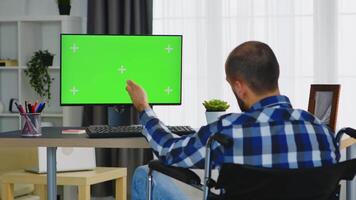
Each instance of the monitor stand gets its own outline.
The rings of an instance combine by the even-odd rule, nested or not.
[[[132,106],[134,105],[115,105],[117,106],[108,107],[108,125],[111,126],[130,125],[139,124],[139,114],[137,110]],[[152,104],[151,107],[152,108],[153,108]]]

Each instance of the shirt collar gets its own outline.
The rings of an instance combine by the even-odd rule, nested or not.
[[[281,95],[277,95],[279,96],[273,96],[267,97],[258,102],[251,106],[251,108],[247,111],[253,111],[269,107],[277,107],[292,108],[292,106],[288,97]]]

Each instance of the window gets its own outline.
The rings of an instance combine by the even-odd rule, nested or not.
[[[338,32],[337,30],[338,37],[337,44],[338,55],[337,59],[338,75],[338,80],[341,85],[340,95],[338,125],[339,128],[346,126],[351,126],[355,127],[356,123],[356,119],[355,115],[356,111],[356,106],[355,102],[356,96],[355,88],[356,84],[356,62],[355,58],[356,36],[356,28],[354,25],[356,21],[356,1],[352,0],[338,0]]]
[[[154,7],[153,30],[154,34],[183,34],[183,100],[181,106],[171,107],[157,106],[154,111],[168,124],[186,124],[197,128],[205,124],[204,108],[201,103],[206,99],[215,98],[221,98],[227,100],[232,105],[228,112],[239,112],[238,106],[229,86],[225,81],[224,63],[230,51],[238,45],[247,40],[257,40],[262,41],[270,45],[274,51],[279,61],[281,74],[279,82],[281,93],[289,96],[295,108],[307,109],[310,84],[314,82],[323,69],[314,67],[316,58],[314,54],[316,50],[314,38],[315,34],[316,20],[323,20],[322,16],[315,17],[321,13],[315,13],[315,1],[305,0],[223,0],[219,1],[211,0],[200,0],[196,1],[184,0],[154,0]],[[342,84],[341,95],[349,97],[352,84],[356,79],[356,70],[352,70],[352,44],[356,44],[356,29],[351,24],[356,18],[356,3],[352,0],[340,0],[340,8],[343,14],[339,14],[340,29],[338,45],[339,52],[338,65],[344,67],[339,69],[340,83]],[[341,98],[341,105],[347,103],[351,102],[353,98]],[[351,110],[339,115],[345,119],[351,116]],[[318,55],[318,59],[323,59],[326,55]],[[324,0],[319,2],[321,4],[325,4]],[[330,79],[324,82],[329,83]],[[331,29],[335,27],[326,27]]]

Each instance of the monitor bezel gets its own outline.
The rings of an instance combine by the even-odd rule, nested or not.
[[[135,35],[115,34],[89,34],[81,33],[83,34],[75,33],[61,33],[60,36],[60,77],[59,75],[60,83],[60,106],[104,106],[102,105],[109,106],[118,106],[116,105],[129,106],[134,104],[132,103],[103,103],[92,103],[94,104],[88,103],[77,103],[79,104],[72,103],[63,103],[62,100],[62,36],[65,35],[75,35],[96,36],[128,36],[126,37],[135,36],[141,36],[143,37],[148,36],[152,37],[157,36],[180,37],[181,39],[181,62],[180,71],[181,69],[180,78],[180,98],[178,103],[150,103],[148,104],[152,106],[157,105],[182,105],[182,92],[183,88],[182,79],[182,75],[183,71],[182,67],[183,63],[183,35],[165,35],[161,34],[155,35]]]

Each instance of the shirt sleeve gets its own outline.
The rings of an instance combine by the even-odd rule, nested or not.
[[[140,113],[140,123],[144,126],[143,133],[157,157],[166,165],[188,168],[204,168],[205,154],[206,149],[205,146],[209,137],[214,134],[220,131],[222,127],[220,121],[201,127],[197,133],[179,137],[172,133],[170,131],[157,117],[152,109],[147,109]],[[223,154],[221,148],[218,148],[218,145],[213,145],[212,154],[214,157],[213,167],[218,166],[223,162]]]

